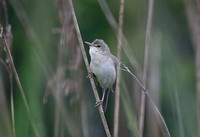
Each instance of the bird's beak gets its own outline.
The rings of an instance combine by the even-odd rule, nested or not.
[[[90,46],[94,47],[94,44],[87,42],[84,43]]]

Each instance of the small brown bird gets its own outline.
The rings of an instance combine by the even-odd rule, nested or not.
[[[119,66],[119,60],[115,56],[110,53],[110,50],[108,46],[104,41],[100,39],[97,39],[92,42],[93,43],[85,42],[85,43],[90,46],[89,53],[91,57],[90,68],[92,72],[92,74],[91,74],[94,78],[97,84],[98,84],[102,87],[103,91],[103,95],[101,100],[95,104],[99,105],[102,105],[104,112],[106,111],[108,99],[110,91],[110,90],[114,91],[116,82],[117,70]]]

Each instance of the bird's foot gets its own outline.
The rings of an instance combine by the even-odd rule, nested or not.
[[[96,104],[95,107],[96,107],[100,106],[103,102],[103,100],[100,100],[95,103]]]
[[[95,81],[98,86],[100,86],[100,85],[94,73],[93,72],[89,72],[87,77],[85,78],[94,78]]]
[[[93,72],[89,72],[87,78],[93,78],[94,77],[94,73]]]

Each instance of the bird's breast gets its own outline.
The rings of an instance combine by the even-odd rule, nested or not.
[[[90,65],[92,72],[96,75],[97,79],[101,86],[103,88],[107,89],[107,88],[111,89],[116,79],[116,69],[114,65],[114,63],[112,59],[113,58],[107,57],[100,57],[99,55],[99,58],[92,58]]]

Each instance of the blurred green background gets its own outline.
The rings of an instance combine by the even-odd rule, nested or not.
[[[5,0],[6,4],[8,16],[8,21],[12,28],[12,47],[11,49],[15,65],[25,93],[31,112],[34,121],[41,137],[79,137],[83,136],[96,137],[102,137],[106,136],[100,117],[98,110],[95,106],[95,100],[89,79],[86,78],[88,74],[83,60],[81,58],[81,54],[73,24],[69,7],[68,2],[64,0]],[[155,0],[152,24],[151,39],[147,80],[147,87],[154,101],[163,115],[172,137],[197,137],[197,101],[196,90],[194,45],[192,44],[190,32],[185,10],[185,4],[183,0]],[[91,42],[97,38],[103,39],[109,46],[115,56],[117,52],[117,39],[114,31],[108,22],[98,2],[94,0],[74,0],[73,2],[83,41],[87,41]],[[143,64],[148,6],[148,0],[125,0],[124,21],[123,32],[130,46],[129,53],[137,60],[141,72]],[[119,136],[124,137],[135,136],[137,128],[139,115],[141,89],[132,77],[126,72],[122,72],[120,95]],[[0,137],[11,136],[12,132],[9,73],[1,63],[0,65]],[[14,112],[16,132],[16,137],[31,137],[35,136],[34,132],[27,115],[25,106],[14,76],[13,75],[14,97]],[[152,108],[148,107],[149,102],[147,102],[144,133],[144,137],[162,137],[160,127],[151,120],[156,118],[152,114]],[[111,94],[108,105],[108,109],[105,114],[112,134],[113,126],[114,94]],[[116,20],[118,21],[119,7],[119,1],[107,0],[107,3]],[[133,72],[141,79],[141,74],[132,66],[126,54],[122,51],[122,60],[129,68]],[[0,1],[0,22],[4,28],[6,34],[6,15],[2,0]],[[4,45],[1,42],[0,49],[0,58],[6,62],[7,58]],[[101,89],[98,87],[100,98],[102,94]],[[42,102],[45,95],[47,102]],[[85,46],[87,54],[89,48]]]

